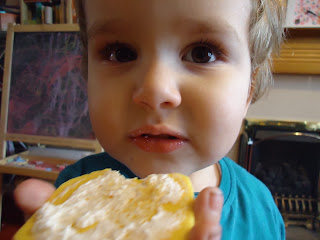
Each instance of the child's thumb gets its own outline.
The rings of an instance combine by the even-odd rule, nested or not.
[[[213,239],[211,240],[221,239],[222,229],[220,225],[220,221],[223,203],[223,195],[220,189],[211,187],[208,187],[200,192],[195,202],[194,210],[195,212],[195,225],[190,234],[190,238],[188,239],[195,240],[204,240]]]
[[[18,185],[14,191],[14,197],[16,204],[24,213],[28,215],[32,215],[36,211],[48,200],[55,190],[55,187],[51,184],[45,181],[36,179],[29,179],[25,181]]]

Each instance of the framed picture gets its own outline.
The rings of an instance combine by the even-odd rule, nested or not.
[[[287,8],[286,27],[289,28],[320,28],[320,0],[288,0],[287,3]]]

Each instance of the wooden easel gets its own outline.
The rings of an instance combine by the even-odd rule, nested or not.
[[[78,25],[74,24],[60,24],[56,25],[10,25],[7,32],[5,60],[3,82],[2,100],[1,109],[0,136],[0,158],[5,161],[6,160],[6,141],[20,141],[25,143],[47,145],[56,147],[67,148],[96,152],[100,152],[103,150],[97,140],[54,137],[29,135],[8,133],[7,131],[8,121],[11,78],[13,46],[15,34],[17,32],[66,32],[79,31]],[[13,174],[51,180],[55,180],[60,172],[48,172],[37,169],[24,169],[20,167],[0,165],[0,227],[1,225],[2,199],[2,184],[3,174]],[[61,158],[29,156],[27,152],[20,154],[20,156],[31,158],[35,160],[40,159],[47,162],[54,163],[70,163],[70,160]],[[11,158],[16,156],[10,156]]]

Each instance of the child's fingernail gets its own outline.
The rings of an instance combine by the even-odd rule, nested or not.
[[[210,235],[208,240],[219,240],[220,238],[220,236]]]
[[[214,228],[214,232],[213,232],[209,235],[208,240],[219,240],[221,239],[221,235],[222,231],[221,225],[219,225]]]
[[[223,195],[222,191],[218,188],[215,189],[214,189],[210,192],[209,201],[209,205],[210,209],[214,210],[218,210],[221,205],[219,201],[219,200]]]

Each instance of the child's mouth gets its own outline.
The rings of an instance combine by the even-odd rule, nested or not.
[[[164,134],[158,135],[142,134],[141,137],[148,139],[148,138],[152,138],[165,139],[169,139],[173,140],[174,139],[178,139],[177,137],[169,135]]]
[[[147,152],[165,153],[169,153],[174,151],[182,147],[186,141],[186,140],[181,139],[174,136],[166,135],[165,134],[157,135],[143,134],[137,137],[131,138],[134,144],[144,151]]]
[[[186,137],[182,136],[179,132],[173,130],[163,125],[147,125],[140,128],[134,130],[129,133],[129,137],[134,144],[142,150],[146,152],[165,153],[169,153],[174,151],[182,147],[188,141]]]

